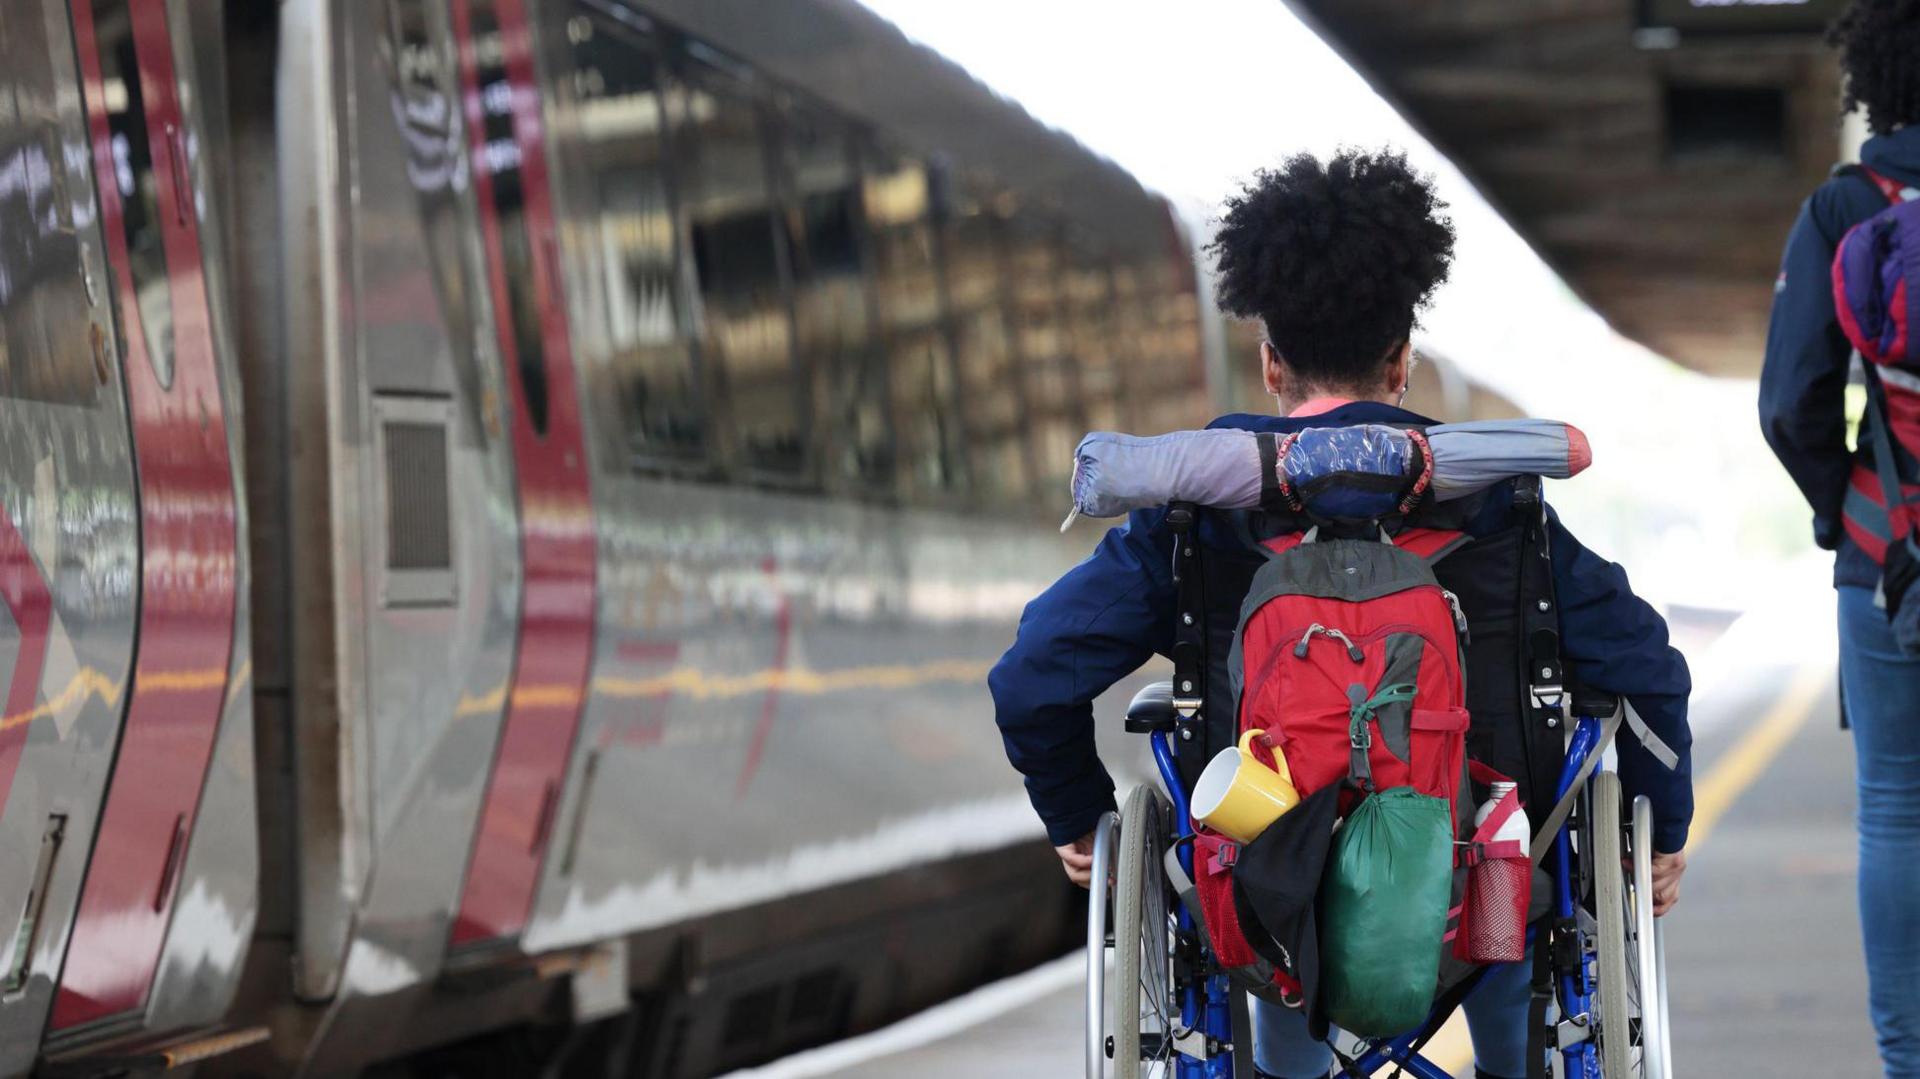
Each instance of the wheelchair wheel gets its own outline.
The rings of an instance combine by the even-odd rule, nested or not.
[[[1119,828],[1118,815],[1110,812],[1101,817],[1096,827],[1088,901],[1087,935],[1085,1079],[1105,1079],[1107,982],[1106,977],[1109,943],[1109,918],[1113,888],[1113,863]]]
[[[1112,1046],[1115,1079],[1171,1079],[1178,1006],[1174,999],[1172,961],[1173,932],[1169,909],[1169,889],[1161,861],[1170,841],[1170,806],[1154,787],[1143,784],[1132,791],[1122,811],[1120,837],[1116,853],[1114,936],[1115,960],[1111,994],[1114,1031]]]
[[[1664,938],[1655,919],[1652,882],[1653,829],[1651,803],[1646,796],[1635,797],[1631,811],[1630,854],[1633,866],[1631,889],[1634,900],[1634,911],[1635,977],[1641,1014],[1642,1073],[1648,1079],[1667,1079],[1672,1074],[1667,994],[1665,985]]]
[[[1616,773],[1602,771],[1593,776],[1590,826],[1597,955],[1597,1039],[1603,1076],[1607,1079],[1662,1079],[1658,1043],[1657,971],[1651,913],[1650,867],[1650,826],[1650,813],[1637,808],[1631,825],[1623,812],[1622,790]],[[1625,863],[1630,856],[1637,865],[1630,881]],[[1631,829],[1634,849],[1628,852],[1623,843]]]

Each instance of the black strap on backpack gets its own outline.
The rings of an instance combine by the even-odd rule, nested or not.
[[[1175,586],[1177,613],[1171,658],[1174,666],[1173,701],[1175,712],[1175,737],[1185,746],[1197,748],[1202,752],[1184,751],[1180,754],[1183,774],[1191,768],[1192,774],[1182,776],[1189,784],[1195,780],[1206,759],[1204,737],[1204,701],[1208,668],[1205,594],[1200,552],[1198,508],[1190,503],[1172,503],[1165,518],[1174,539],[1171,574]]]
[[[1540,478],[1529,476],[1514,480],[1514,509],[1521,527],[1519,619],[1523,634],[1519,650],[1525,676],[1522,737],[1530,778],[1523,790],[1551,792],[1555,786],[1564,752],[1564,731],[1569,695],[1560,646],[1560,625],[1553,579],[1550,531]]]
[[[1545,508],[1539,477],[1527,476],[1515,481],[1515,512],[1522,516],[1524,543],[1521,619],[1527,636],[1523,648],[1527,661],[1528,707],[1536,729],[1557,730],[1561,724],[1566,693],[1559,643],[1559,619],[1554,599],[1550,542]]]

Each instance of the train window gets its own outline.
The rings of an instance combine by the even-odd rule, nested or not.
[[[172,154],[175,175],[183,171],[185,158],[179,130],[170,126],[156,141],[148,127],[142,78],[137,58],[128,0],[91,0],[113,166],[113,176],[100,180],[114,184],[120,196],[120,216],[134,292],[134,320],[139,323],[149,364],[162,387],[171,385],[173,370],[172,298],[163,232],[163,214],[186,212],[176,196],[175,205],[164,205],[155,169],[155,154]],[[127,340],[125,311],[119,311],[123,341]]]
[[[859,490],[886,490],[891,484],[894,468],[884,354],[876,347],[871,327],[860,180],[847,129],[809,109],[794,104],[780,111],[785,213],[794,273],[795,326],[802,368],[813,373],[819,447],[830,483]]]
[[[490,3],[475,3],[471,10],[471,33],[483,119],[484,148],[480,158],[488,180],[482,213],[491,217],[498,237],[498,256],[508,295],[507,310],[495,310],[494,318],[508,320],[523,397],[535,432],[546,433],[549,399],[542,312],[535,276],[534,237],[526,206],[522,172],[522,145],[517,136],[514,112],[517,93],[511,81],[506,62],[506,46],[496,13]]]
[[[946,248],[950,302],[954,324],[961,397],[964,404],[971,477],[976,493],[987,501],[1015,502],[1030,493],[1032,476],[1027,441],[1027,413],[1022,377],[1003,309],[1007,300],[1002,258],[1003,219],[996,193],[982,192],[961,202],[953,219]]]
[[[500,373],[489,352],[483,358],[475,337],[474,297],[483,292],[483,269],[472,256],[469,241],[478,226],[462,194],[468,189],[469,156],[461,123],[457,81],[443,17],[424,0],[386,0],[384,23],[355,27],[370,36],[386,76],[390,108],[355,110],[352,147],[359,192],[351,211],[357,221],[373,223],[351,229],[356,299],[352,306],[370,387],[387,392],[445,394],[445,373],[452,373],[459,405],[475,431],[499,431]],[[386,298],[406,296],[404,304]]]
[[[882,158],[863,180],[863,210],[875,256],[878,300],[894,415],[899,418],[897,431],[902,480],[909,493],[933,497],[957,491],[963,483],[956,381],[947,333],[927,171],[917,162]]]
[[[55,74],[53,59],[57,54],[46,18],[24,18],[0,27],[0,70],[9,86],[0,103],[0,395],[63,404],[89,404],[111,375],[104,328],[88,325],[93,310],[76,221],[91,215],[75,206],[75,200],[89,195],[84,187],[86,148],[75,129],[71,137],[63,127],[60,106],[66,79]]]
[[[688,61],[686,92],[674,98],[672,141],[682,212],[687,219],[703,317],[702,342],[734,465],[752,474],[793,478],[807,469],[803,424],[805,393],[796,375],[783,248],[776,232],[760,107],[744,80],[700,60]]]
[[[1056,222],[1032,212],[1016,217],[1009,231],[1010,244],[1009,275],[1013,292],[1014,331],[1026,387],[1030,429],[1039,481],[1049,488],[1065,484],[1078,438],[1086,431],[1079,375],[1072,353],[1071,329],[1064,280],[1066,273]]]
[[[665,126],[665,101],[674,91],[652,34],[645,27],[592,10],[575,14],[565,26],[573,76],[557,91],[567,120],[556,125],[555,139],[575,178],[584,186],[586,215],[573,231],[588,238],[597,280],[594,290],[605,305],[603,360],[592,377],[612,380],[595,406],[618,414],[607,429],[624,431],[626,458],[636,463],[699,459],[708,450],[703,400],[690,337],[672,199]]]

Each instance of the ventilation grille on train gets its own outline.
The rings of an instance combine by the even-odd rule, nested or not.
[[[452,558],[448,497],[447,436],[443,424],[389,422],[384,426],[389,507],[387,565],[392,570],[452,570]]]
[[[388,606],[448,605],[455,602],[454,544],[449,467],[450,402],[445,399],[378,395],[374,401],[378,437],[377,458],[383,468],[382,508],[386,525],[381,531],[385,549],[376,565],[382,568],[381,601]]]

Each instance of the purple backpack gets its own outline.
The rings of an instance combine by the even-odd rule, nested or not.
[[[1920,192],[1864,169],[1860,170],[1893,204],[1851,230],[1838,246],[1832,270],[1836,314],[1843,330],[1862,360],[1871,402],[1865,424],[1872,440],[1873,466],[1858,461],[1844,507],[1845,524],[1850,536],[1883,566],[1879,600],[1887,611],[1896,638],[1906,653],[1920,657],[1920,602],[1902,603],[1910,587],[1920,578],[1920,540],[1915,539],[1918,515],[1913,504],[1920,495],[1920,475],[1902,465],[1907,460],[1920,461]]]

